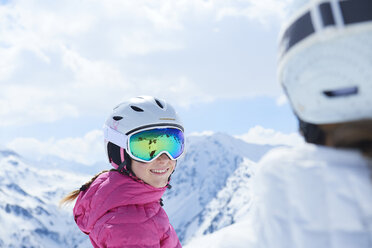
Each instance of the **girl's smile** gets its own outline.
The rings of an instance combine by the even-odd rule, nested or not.
[[[166,154],[163,154],[153,161],[148,163],[144,163],[136,161],[137,160],[132,160],[132,169],[135,175],[146,183],[154,187],[158,188],[165,187],[168,183],[169,176],[171,175],[175,168],[176,162],[175,160],[171,160]]]

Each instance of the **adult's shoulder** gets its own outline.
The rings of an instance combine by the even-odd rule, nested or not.
[[[353,195],[352,190],[355,192],[362,192],[369,191],[370,184],[368,161],[358,151],[349,149],[338,149],[306,144],[296,147],[288,147],[275,149],[270,152],[258,163],[256,173],[254,177],[252,185],[255,197],[257,197],[262,204],[261,208],[266,209],[265,211],[285,216],[289,215],[293,216],[297,215],[302,216],[304,208],[309,212],[317,210],[319,205],[327,204],[328,197],[336,197],[341,202],[345,199],[342,195]],[[322,216],[320,212],[314,215]],[[276,206],[274,209],[269,206]]]
[[[312,230],[323,236],[325,240],[332,236],[339,240],[344,240],[358,233],[363,237],[365,220],[370,218],[372,212],[371,203],[372,191],[368,161],[360,152],[350,149],[340,149],[311,145],[306,145],[295,147],[277,148],[268,153],[259,163],[252,183],[254,203],[251,213],[252,225],[257,231],[257,238],[264,247],[308,247],[304,244],[322,242],[321,236],[313,236],[308,230]],[[324,245],[314,245],[318,247],[329,247]],[[349,236],[345,234],[351,232],[355,233]],[[335,229],[343,231],[335,233]]]
[[[326,188],[324,184],[327,182],[327,178],[335,172],[338,164],[331,160],[340,152],[329,149],[309,144],[303,144],[296,147],[284,147],[276,148],[271,151],[262,158],[257,165],[257,170],[252,183],[254,194],[263,201],[268,206],[277,205],[277,210],[283,213],[287,213],[289,208],[294,208],[291,206],[293,199],[301,199],[301,202],[311,205],[310,199],[318,197],[321,192]],[[278,202],[282,203],[278,206]]]
[[[332,170],[344,168],[347,170],[351,169],[355,169],[355,167],[366,167],[367,164],[371,162],[362,155],[359,151],[351,149],[345,149],[335,148],[304,143],[297,146],[289,147],[283,147],[275,148],[268,152],[259,162],[258,166],[262,172],[273,172],[285,170],[305,171],[308,173],[312,171],[325,170]]]
[[[258,167],[260,171],[275,171],[279,170],[288,169],[292,167],[304,166],[309,165],[308,161],[319,161],[319,153],[323,150],[314,145],[310,144],[299,144],[301,145],[290,147],[281,147],[275,148],[270,151],[264,156],[262,158],[258,163]]]

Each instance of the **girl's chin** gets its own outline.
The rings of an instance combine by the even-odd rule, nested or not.
[[[149,183],[148,184],[156,188],[160,188],[164,187],[168,184],[168,180],[163,180],[161,181],[153,181]]]
[[[157,188],[162,188],[166,186],[168,184],[150,184],[152,187]]]

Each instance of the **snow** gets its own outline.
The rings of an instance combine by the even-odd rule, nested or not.
[[[71,216],[71,207],[64,209],[58,208],[58,202],[65,193],[73,189],[74,185],[79,186],[88,177],[75,173],[71,173],[59,170],[47,170],[39,168],[15,153],[10,151],[2,151],[0,158],[0,219],[3,227],[0,231],[0,247],[72,247],[76,245],[84,248],[85,236],[77,229]]]
[[[215,248],[226,247],[274,247],[279,248],[328,247],[347,248],[351,247],[366,248],[372,241],[372,191],[370,173],[365,159],[358,153],[354,151],[328,149],[304,144],[293,147],[276,147],[265,145],[248,143],[228,135],[219,133],[206,133],[189,136],[187,140],[187,153],[177,164],[177,168],[171,179],[172,189],[167,191],[164,197],[164,207],[184,247],[189,248],[211,247]],[[45,157],[37,161],[18,155],[16,151],[5,150],[0,152],[0,221],[5,228],[0,229],[0,247],[91,247],[89,238],[76,227],[72,215],[72,206],[58,208],[58,202],[65,194],[77,188],[102,169],[110,169],[109,164],[101,164],[91,167],[54,157]]]
[[[250,180],[250,176],[257,161],[273,147],[266,145],[249,144],[243,141],[222,133],[206,133],[190,136],[187,141],[187,153],[177,164],[176,172],[173,174],[171,182],[173,188],[164,195],[164,207],[183,244],[195,236],[203,235],[207,232],[212,232],[230,225],[239,219],[239,212],[247,210],[241,204],[250,203],[249,195],[244,192],[250,188],[245,187],[246,182]],[[58,201],[67,193],[77,188],[102,169],[110,169],[109,164],[98,164],[94,166],[87,166],[52,156],[47,156],[40,159],[25,158],[10,150],[0,151],[0,221],[11,228],[4,230],[0,230],[0,247],[21,247],[22,245],[38,247],[91,247],[88,237],[77,228],[72,217],[72,206],[58,208]]]
[[[241,213],[247,213],[251,204],[250,185],[249,181],[253,173],[255,163],[245,158],[244,160],[235,171],[227,180],[225,187],[219,191],[216,197],[205,207],[204,214],[204,220],[195,233],[195,237],[204,235],[213,232],[238,221],[241,217]]]
[[[255,235],[252,229],[252,225],[248,222],[244,220],[237,223],[229,226],[219,230],[211,234],[199,237],[190,241],[184,248],[202,248],[200,247],[207,248],[245,248],[250,247],[250,245],[254,243],[254,239]]]
[[[232,188],[237,189],[239,185],[245,185],[239,181],[248,180],[251,172],[248,167],[252,166],[267,152],[274,147],[266,145],[249,144],[239,139],[234,138],[225,134],[217,133],[212,135],[202,135],[189,137],[187,141],[186,154],[177,165],[176,171],[172,176],[171,184],[173,188],[165,194],[164,199],[165,206],[164,207],[182,243],[185,244],[196,235],[200,235],[209,232],[213,232],[223,227],[234,223],[235,219],[234,215],[237,211],[234,210],[228,211],[221,210],[213,211],[214,205],[208,206],[218,195],[220,191],[226,191],[225,195],[229,195],[234,192]],[[219,206],[225,206],[225,210],[235,207],[228,204],[230,197],[221,197],[212,203]],[[234,172],[238,170],[248,171],[239,178]],[[249,202],[249,196],[244,201]],[[235,188],[227,185],[234,184]]]

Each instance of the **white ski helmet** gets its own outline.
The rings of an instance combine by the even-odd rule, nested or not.
[[[297,116],[302,120],[309,123],[317,124],[338,123],[372,118],[372,0],[293,0],[292,5],[294,12],[288,22],[282,30],[280,37],[279,64],[278,73],[279,79]]]
[[[113,152],[109,145],[111,143],[115,145],[120,149],[121,148],[121,155],[123,161],[123,150],[127,150],[127,145],[126,141],[129,134],[136,131],[153,127],[160,127],[164,126],[171,127],[175,127],[184,130],[183,125],[178,115],[172,106],[164,100],[158,99],[151,96],[140,96],[121,103],[114,108],[112,114],[107,119],[104,126],[105,149],[111,163],[116,169],[120,163],[112,163],[112,159],[110,156]],[[118,151],[114,153],[120,153],[119,149]],[[120,156],[115,154],[116,157]]]

